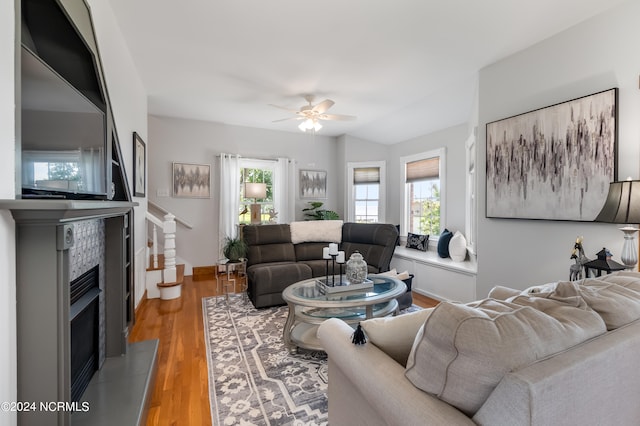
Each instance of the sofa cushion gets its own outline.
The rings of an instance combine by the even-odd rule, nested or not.
[[[305,264],[311,269],[311,273],[312,277],[320,277],[325,276],[327,272],[326,265],[326,260],[306,260],[298,262]],[[339,266],[337,263],[335,266],[335,275],[339,275],[340,271],[339,270]],[[329,273],[331,273],[331,262],[329,262]],[[344,276],[345,269],[343,264],[342,272]]]
[[[500,300],[505,300],[511,297],[513,297],[521,294],[522,292],[521,290],[513,289],[508,287],[500,286],[495,286],[489,291],[488,298]]]
[[[342,232],[343,220],[323,220],[321,221],[299,221],[290,223],[291,237],[291,241],[295,244],[306,242],[327,242],[340,243],[342,238]]]
[[[623,286],[614,283],[596,279],[589,279],[584,281],[582,286],[580,286],[580,294],[587,304],[601,316],[605,322],[608,330],[612,330],[632,322],[640,318],[640,293]]]
[[[249,246],[254,245],[270,244],[291,243],[291,232],[288,224],[272,224],[270,225],[248,225],[243,227],[242,234],[245,241]]]
[[[478,410],[506,373],[549,355],[556,353],[605,332],[606,328],[599,315],[583,304],[579,307],[557,300],[545,298],[519,296],[518,303],[488,299],[463,305],[449,302],[441,302],[433,311],[418,334],[407,362],[406,377],[417,387],[456,407],[469,416]]]
[[[405,366],[416,336],[420,328],[431,313],[434,308],[429,308],[397,316],[368,319],[360,323],[369,342],[381,349],[401,365]]]
[[[328,242],[307,242],[295,244],[295,255],[297,261],[314,260],[319,260],[323,259],[323,248],[328,246]]]
[[[247,254],[248,262],[248,266],[256,264],[279,262],[296,262],[294,245],[290,243],[283,243],[281,244],[266,244],[262,245],[248,246]]]
[[[341,246],[341,250],[345,251],[346,260],[348,260],[353,253],[357,251],[360,253],[367,264],[369,273],[378,273],[388,270],[380,263],[383,263],[384,255],[388,248],[383,246],[372,245],[347,242],[343,242]]]
[[[299,281],[311,278],[311,268],[303,263],[287,262],[280,262],[276,263],[270,263],[254,265],[247,268],[247,273],[251,287],[251,293],[255,296],[272,293],[280,293],[288,286]]]
[[[628,271],[618,271],[620,272],[615,272],[604,277],[599,278],[600,280],[617,284],[629,289],[640,292],[640,272]]]
[[[577,303],[583,302],[601,316],[606,325],[608,330],[612,330],[636,320],[640,318],[640,291],[633,290],[640,287],[640,273],[637,277],[629,276],[609,276],[601,278],[589,278],[579,281],[570,282],[566,281],[554,282],[528,288],[519,294],[505,299],[509,301],[517,301],[523,297],[530,297],[551,298],[569,303],[569,299],[577,298]],[[501,294],[508,295],[508,291],[497,288],[490,293],[490,297]]]

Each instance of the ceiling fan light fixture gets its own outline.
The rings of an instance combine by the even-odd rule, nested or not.
[[[311,118],[308,118],[302,122],[298,127],[301,131],[305,132],[308,130],[313,130],[317,131],[321,129],[322,125],[316,120]]]

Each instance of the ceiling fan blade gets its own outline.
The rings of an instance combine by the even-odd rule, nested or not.
[[[270,106],[287,111],[294,113],[297,113],[298,111],[297,109],[293,109],[286,107],[276,105],[272,104],[269,104]]]
[[[276,122],[289,121],[287,120],[297,119],[297,117],[291,117],[287,118],[275,120],[271,121],[275,123]]]
[[[317,118],[324,120],[346,121],[352,121],[357,119],[357,117],[355,116],[348,115],[328,114],[322,114]]]
[[[326,99],[313,107],[312,110],[320,114],[322,114],[325,112],[334,105],[334,101],[330,100],[331,99]]]

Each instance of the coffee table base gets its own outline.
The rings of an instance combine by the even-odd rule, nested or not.
[[[328,318],[316,317],[304,314],[304,310],[299,307],[297,312],[296,305],[289,303],[289,314],[283,332],[283,338],[285,345],[291,354],[296,354],[299,348],[321,351],[324,350],[317,336],[317,327]],[[360,315],[352,317],[339,317],[344,321],[354,326],[363,320],[371,318],[388,316],[397,314],[398,310],[398,305],[397,300],[393,299],[374,311],[371,306],[366,306],[366,315]]]

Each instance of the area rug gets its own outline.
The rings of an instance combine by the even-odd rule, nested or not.
[[[287,306],[257,309],[241,295],[231,295],[227,305],[222,298],[208,297],[203,299],[204,328],[207,354],[212,425],[327,425],[327,386],[328,380],[327,361],[325,352],[299,350],[298,354],[290,354],[283,344],[282,332],[288,313]],[[421,309],[414,305],[402,313]]]
[[[208,363],[210,398],[213,425],[327,425],[327,384],[328,380],[326,354],[322,352],[300,350],[298,354],[291,355],[282,343],[282,331],[289,309],[285,306],[257,310],[241,296],[230,296],[228,305],[221,299],[213,297],[203,299],[204,326]]]

